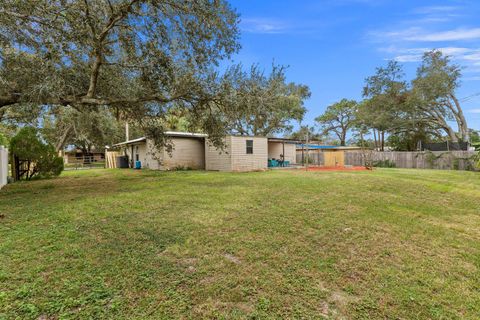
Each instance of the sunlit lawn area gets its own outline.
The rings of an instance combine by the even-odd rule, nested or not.
[[[163,172],[97,169],[64,173],[61,178],[10,185],[0,191],[0,319],[166,319],[173,318],[194,319],[205,318],[234,319],[325,318],[398,319],[478,319],[480,315],[480,174],[468,172],[386,169],[369,172],[321,172],[283,171],[250,173],[180,172]]]

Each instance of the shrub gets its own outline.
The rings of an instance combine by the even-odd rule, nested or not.
[[[188,171],[192,170],[192,168],[187,166],[179,165],[171,169],[173,171]]]
[[[7,147],[8,145],[8,140],[6,136],[1,133],[0,134],[0,146],[4,146]]]
[[[393,168],[397,167],[396,166],[395,162],[391,160],[387,159],[386,160],[383,160],[375,161],[373,164],[374,167]]]
[[[10,140],[10,149],[12,154],[22,161],[22,169],[25,170],[20,178],[24,178],[28,180],[32,179],[34,177],[45,177],[58,176],[63,171],[64,167],[63,158],[58,156],[53,146],[45,143],[39,138],[38,131],[32,127],[24,127]]]

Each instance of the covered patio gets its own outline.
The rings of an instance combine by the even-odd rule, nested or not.
[[[282,138],[268,138],[268,168],[290,167],[296,165],[296,144],[300,142],[297,140]]]

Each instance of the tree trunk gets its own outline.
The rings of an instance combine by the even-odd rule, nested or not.
[[[458,142],[458,137],[455,131],[448,124],[445,120],[445,118],[434,109],[430,109],[432,110],[427,110],[427,115],[429,115],[434,118],[434,122],[442,129],[446,132],[449,137],[451,141],[455,143]]]
[[[100,49],[96,49],[95,52],[95,58],[90,75],[89,86],[86,96],[88,98],[92,98],[95,96],[97,84],[99,73],[100,67],[102,63],[102,53]]]
[[[69,137],[70,134],[73,130],[73,126],[69,126],[64,132],[63,134],[60,138],[55,145],[55,148],[57,152],[58,152],[62,151],[65,146],[66,142]]]
[[[381,149],[382,153],[384,151],[385,141],[385,131],[382,131],[381,134]]]
[[[459,139],[458,138],[457,134],[455,132],[451,127],[447,126],[448,127],[444,127],[444,129],[448,135],[452,143],[457,143]]]
[[[0,97],[0,109],[7,106],[14,104],[16,104],[20,99],[20,95],[18,94],[7,94],[9,95],[1,96]]]
[[[457,110],[453,112],[458,126],[458,128],[460,135],[460,139],[465,142],[469,142],[469,136],[468,125],[464,116],[463,111],[457,98],[453,95],[451,95],[451,97],[455,105],[456,109]]]

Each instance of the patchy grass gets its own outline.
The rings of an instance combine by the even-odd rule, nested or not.
[[[273,172],[240,174],[205,172],[162,172],[119,170],[100,170],[69,172],[57,179],[9,185],[0,192],[0,319],[86,319],[236,318],[269,319],[283,318],[422,319],[479,319],[480,312],[480,175],[469,172],[380,169],[373,172]]]

